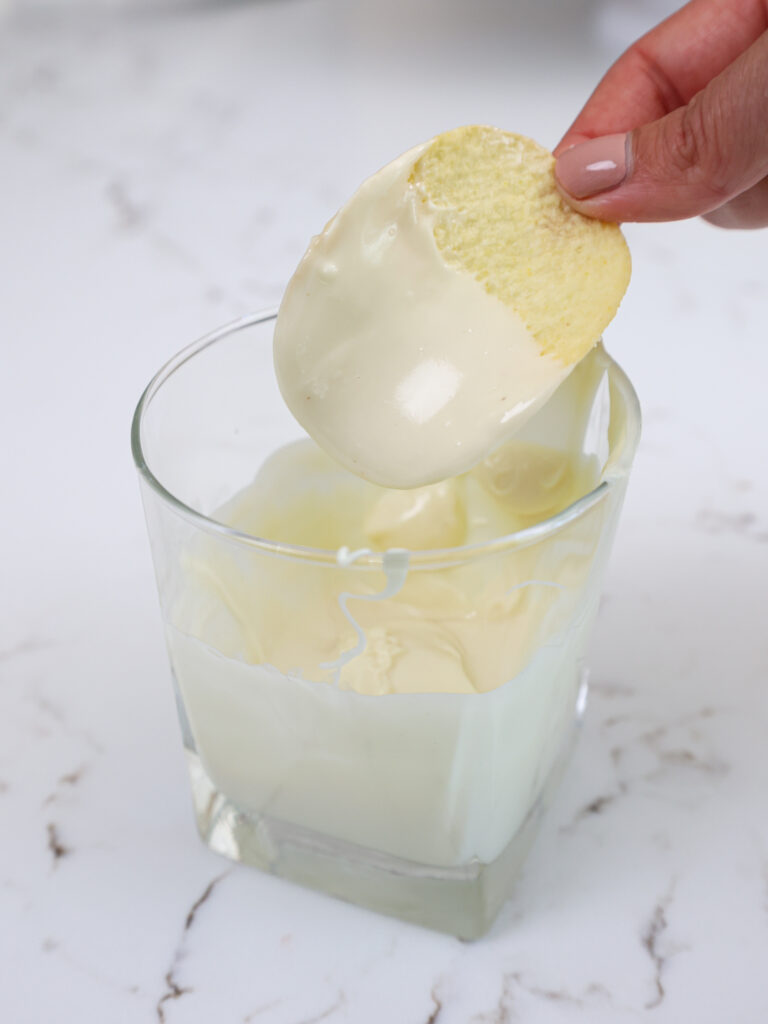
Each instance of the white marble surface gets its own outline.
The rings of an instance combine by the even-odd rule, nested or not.
[[[768,1018],[768,428],[767,233],[727,235],[698,222],[628,229],[636,267],[631,290],[606,340],[635,381],[645,409],[645,427],[594,645],[593,697],[582,742],[517,891],[488,938],[471,945],[394,922],[220,860],[200,845],[194,829],[140,505],[129,454],[128,425],[139,391],[156,367],[182,344],[234,315],[274,303],[307,238],[366,173],[414,142],[460,122],[493,121],[553,143],[605,65],[629,36],[671,4],[563,0],[559,2],[295,0],[217,5],[126,3],[7,1],[0,33],[0,385],[2,512],[0,588],[0,1018],[9,1024],[55,1021],[256,1024],[558,1024],[636,1021],[758,1024]]]

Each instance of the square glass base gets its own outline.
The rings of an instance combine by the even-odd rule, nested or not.
[[[517,833],[495,861],[487,864],[475,859],[464,865],[449,868],[417,863],[357,845],[242,808],[218,790],[206,772],[188,732],[184,739],[197,825],[202,838],[214,852],[293,882],[385,914],[470,941],[486,934],[509,895],[536,834],[542,815],[568,761],[577,730],[574,726],[571,741],[558,758],[543,789]],[[578,711],[583,710],[587,685],[582,681]]]
[[[543,806],[539,800],[521,829],[494,863],[486,864],[476,860],[462,866],[447,868],[420,864],[365,848],[238,807],[215,788],[196,753],[186,750],[196,818],[201,836],[212,850],[227,857],[364,907],[468,940],[479,938],[489,929],[507,897],[535,835]]]

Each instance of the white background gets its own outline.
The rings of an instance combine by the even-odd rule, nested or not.
[[[128,434],[132,408],[149,376],[180,346],[237,314],[275,304],[308,239],[364,177],[407,147],[457,123],[492,122],[554,145],[612,57],[671,4],[577,0],[280,0],[209,4],[9,1],[0,28],[0,602],[0,1018],[9,1024],[51,1021],[298,1024],[484,1024],[652,1021],[757,1024],[768,1016],[768,521],[766,233],[726,234],[699,222],[627,228],[635,269],[629,293],[605,341],[636,383],[646,421],[594,643],[592,700],[579,749],[517,891],[488,938],[472,946],[370,914],[220,860],[204,848],[195,834]]]

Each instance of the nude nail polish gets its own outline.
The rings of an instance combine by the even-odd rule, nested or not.
[[[616,187],[625,179],[627,172],[627,133],[621,133],[600,137],[578,145],[563,152],[556,160],[555,173],[558,182],[563,189],[576,199],[585,199]]]

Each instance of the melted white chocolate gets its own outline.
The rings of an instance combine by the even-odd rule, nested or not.
[[[212,548],[189,560],[185,602],[206,609],[193,631],[228,654],[368,695],[435,692],[470,693],[488,691],[508,680],[529,659],[562,589],[580,581],[590,564],[591,548],[581,551],[558,538],[556,582],[538,583],[540,572],[553,573],[541,546],[460,570],[441,572],[408,571],[408,552],[477,544],[516,531],[564,508],[595,485],[599,469],[595,461],[516,439],[464,476],[409,491],[385,490],[344,471],[309,439],[281,448],[265,463],[253,483],[219,511],[217,518],[248,533],[306,547],[340,549],[339,568],[308,570],[300,563],[265,560],[256,573],[239,562],[234,552]],[[345,572],[361,552],[348,549],[384,551],[383,574]]]

